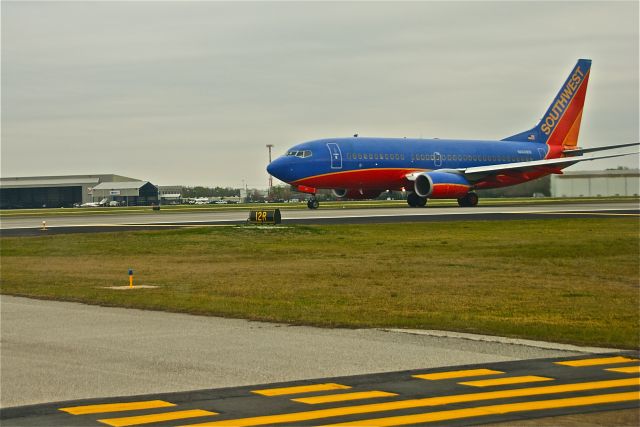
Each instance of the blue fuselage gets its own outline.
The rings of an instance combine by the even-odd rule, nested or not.
[[[267,168],[269,173],[280,180],[295,185],[306,185],[316,188],[354,188],[399,189],[406,184],[405,175],[417,171],[428,171],[442,169],[457,169],[544,159],[549,152],[546,144],[529,142],[466,140],[351,137],[315,140],[296,145],[288,150],[286,154],[274,160]]]

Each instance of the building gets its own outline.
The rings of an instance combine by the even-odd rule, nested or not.
[[[579,171],[573,172],[565,172],[561,175],[552,175],[551,180],[551,197],[596,197],[619,196],[636,196],[640,195],[640,170],[634,169],[632,170]]]
[[[96,201],[93,191],[100,184],[106,182],[141,182],[137,179],[113,174],[100,174],[96,175],[37,176],[33,177],[14,177],[0,178],[0,208],[30,208],[53,207],[71,207],[75,204],[81,204]]]
[[[122,182],[103,182],[92,188],[93,201],[115,201],[122,205],[131,206],[140,206],[158,204],[158,188],[154,185],[147,181],[126,181]]]
[[[182,193],[185,186],[177,185],[171,186],[158,186],[158,190],[161,198],[161,204],[182,204]]]

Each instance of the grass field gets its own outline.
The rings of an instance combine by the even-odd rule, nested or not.
[[[535,220],[531,221],[509,221],[277,227],[217,227],[174,230],[10,238],[1,238],[1,292],[7,294],[107,305],[244,318],[298,324],[353,327],[398,327],[451,330],[582,344],[632,348],[639,346],[639,223],[637,218]],[[128,284],[127,269],[135,269],[135,284],[158,285],[158,289],[109,290],[102,287]]]

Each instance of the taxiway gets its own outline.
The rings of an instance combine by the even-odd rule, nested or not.
[[[637,201],[616,203],[559,204],[524,206],[493,206],[469,208],[449,207],[431,207],[423,209],[395,208],[296,210],[281,210],[283,223],[320,224],[405,222],[438,221],[536,219],[587,217],[640,217],[640,206]],[[5,236],[41,235],[42,222],[46,221],[48,234],[61,233],[74,233],[163,228],[173,228],[191,226],[232,225],[245,223],[248,217],[248,210],[231,210],[216,212],[169,212],[130,213],[99,215],[87,215],[79,214],[59,216],[29,216],[3,217],[0,221],[0,233]],[[270,209],[269,204],[257,208]]]

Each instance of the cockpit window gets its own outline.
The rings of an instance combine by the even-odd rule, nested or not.
[[[310,150],[295,150],[287,152],[286,156],[293,156],[301,158],[305,158],[313,156],[312,155],[312,151]]]

